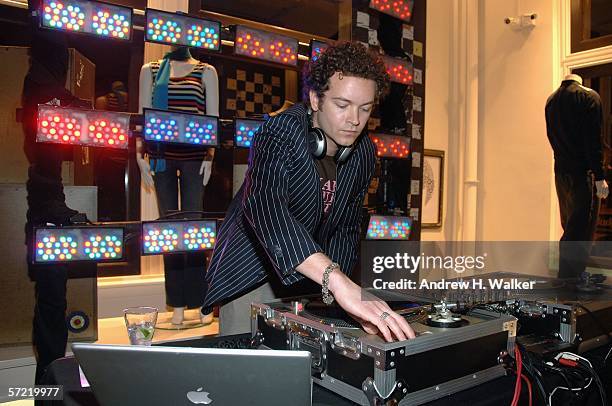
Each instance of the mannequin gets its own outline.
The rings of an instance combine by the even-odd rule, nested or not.
[[[607,198],[609,191],[605,176],[603,160],[602,124],[603,120],[600,96],[593,90],[582,85],[582,78],[574,73],[565,77],[559,88],[548,98],[545,111],[548,137],[554,153],[555,169],[555,181],[559,203],[563,233],[560,243],[559,253],[559,278],[578,278],[585,269],[598,216],[600,200]]]
[[[218,78],[215,68],[193,58],[186,47],[173,47],[171,53],[166,56],[169,66],[169,77],[165,88],[160,85],[158,74],[163,70],[163,60],[145,64],[141,69],[139,87],[139,110],[149,107],[215,116],[219,114],[218,99],[219,101]],[[151,162],[147,162],[143,157],[143,142],[137,138],[136,155],[144,188],[150,190],[155,189],[161,217],[167,215],[169,211],[201,211],[203,203],[203,190],[210,177],[215,149],[211,148],[205,153],[196,153],[187,147],[166,146],[164,155],[149,157]],[[179,325],[183,324],[185,308],[201,307],[205,290],[204,286],[205,256],[202,252],[179,255],[164,255],[167,304],[173,308],[172,324]],[[204,315],[200,313],[201,322],[208,325],[212,320],[212,313]],[[160,95],[166,99],[167,106],[154,105]],[[179,104],[172,91],[184,91]],[[180,207],[178,206],[177,181],[181,183],[180,194]],[[194,86],[195,82],[202,87]]]
[[[583,85],[583,81],[582,77],[576,74],[569,74],[565,76],[564,80],[567,81],[574,81],[581,85]]]

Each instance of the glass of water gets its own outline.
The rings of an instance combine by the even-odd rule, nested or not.
[[[158,309],[153,307],[131,307],[123,310],[130,344],[135,345],[141,345],[150,346],[153,338],[158,313]]]

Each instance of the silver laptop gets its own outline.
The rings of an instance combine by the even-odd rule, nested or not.
[[[74,343],[72,349],[97,399],[101,406],[138,405],[154,406],[233,405],[311,405],[312,397],[311,364],[310,353],[305,351],[260,350],[207,348],[109,345]]]

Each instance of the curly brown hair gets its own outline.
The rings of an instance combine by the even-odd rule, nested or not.
[[[313,89],[321,100],[329,87],[329,80],[336,72],[340,72],[345,76],[349,76],[370,79],[376,81],[377,99],[385,96],[389,88],[390,77],[386,70],[382,57],[371,52],[361,43],[344,41],[337,43],[326,48],[315,61],[310,61],[305,66],[303,72],[303,101],[310,107],[309,91]]]

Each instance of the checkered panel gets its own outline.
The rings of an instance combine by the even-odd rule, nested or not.
[[[284,86],[284,70],[255,64],[238,64],[233,61],[228,61],[228,65],[224,66],[225,77],[222,82],[224,96],[221,111],[222,117],[246,117],[256,114],[262,114],[274,111],[281,107],[285,91]]]
[[[410,24],[403,23],[402,38],[402,49],[412,57],[414,69],[414,84],[408,87],[402,101],[405,109],[407,122],[405,136],[410,137],[411,159],[409,184],[406,186],[408,190],[407,205],[408,214],[414,221],[411,239],[420,239],[421,221],[421,195],[423,172],[422,165],[424,128],[425,86],[425,48],[426,0],[415,0],[412,20]],[[372,50],[378,52],[383,53],[378,40],[379,12],[368,7],[369,1],[354,1],[353,16],[352,39],[361,42]],[[382,202],[378,201],[377,193],[380,173],[380,165],[377,165],[376,174],[368,191],[366,204],[379,206]],[[380,114],[375,110],[369,123],[370,130],[374,131],[380,124]]]

